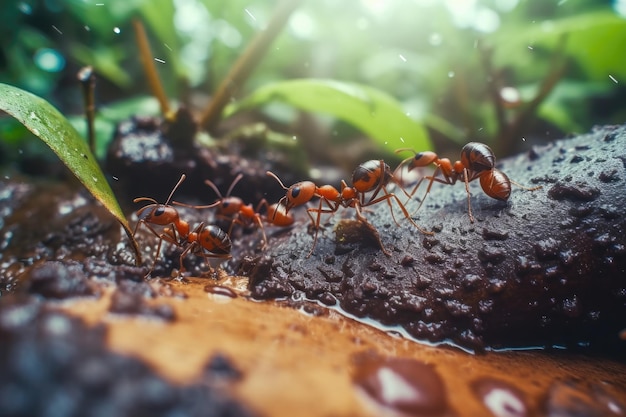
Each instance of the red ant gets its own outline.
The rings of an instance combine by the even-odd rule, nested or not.
[[[390,181],[399,185],[399,181],[394,177],[388,165],[382,160],[370,160],[358,166],[353,173],[352,178],[353,187],[349,187],[342,179],[340,191],[330,185],[318,186],[311,181],[301,181],[287,188],[274,173],[267,171],[267,175],[272,176],[286,192],[279,202],[285,207],[285,213],[294,207],[306,204],[315,197],[319,198],[318,208],[307,208],[307,213],[315,229],[313,244],[308,256],[312,254],[316,244],[322,213],[334,214],[340,207],[348,207],[355,208],[357,219],[363,222],[368,223],[362,212],[362,208],[387,200],[394,222],[399,226],[395,218],[390,200],[395,199],[405,216],[417,229],[426,234],[433,234],[420,228],[411,218],[405,207],[397,196],[386,189]],[[386,255],[391,256],[385,249],[378,236],[379,247]],[[366,199],[366,193],[373,192],[369,199]],[[379,196],[382,189],[383,195]],[[316,213],[315,217],[312,213]]]
[[[445,184],[452,185],[462,178],[465,184],[468,202],[468,213],[471,223],[475,220],[471,209],[469,183],[478,178],[482,189],[488,196],[501,201],[507,201],[511,193],[511,183],[532,192],[542,187],[525,187],[509,179],[505,173],[495,168],[495,155],[489,146],[476,142],[469,142],[461,149],[461,159],[453,163],[447,158],[439,158],[435,152],[429,151],[419,152],[406,148],[399,149],[395,152],[412,151],[415,155],[402,161],[396,170],[407,164],[409,170],[434,164],[436,168],[432,175],[421,178],[414,187],[410,195],[414,194],[424,179],[429,179],[429,184],[425,194],[417,209],[420,208],[431,189],[433,182],[439,182]],[[435,177],[440,173],[443,178]]]
[[[267,239],[260,211],[265,207],[268,214],[272,207],[272,221],[267,221],[278,226],[290,226],[293,222],[293,217],[284,212],[280,211],[277,206],[269,206],[265,199],[261,200],[255,209],[251,204],[245,204],[241,198],[235,196],[231,196],[231,192],[239,181],[243,178],[243,174],[239,173],[234,179],[229,187],[225,196],[222,195],[215,183],[207,179],[205,182],[219,197],[215,202],[208,205],[189,205],[174,201],[173,204],[197,209],[217,207],[217,215],[231,220],[228,235],[230,236],[233,228],[235,224],[239,224],[245,227],[255,224],[261,231],[263,239],[263,250],[267,245]]]
[[[231,242],[229,236],[218,227],[213,225],[198,224],[191,232],[188,222],[180,219],[178,211],[173,207],[169,203],[174,193],[187,176],[183,174],[172,190],[165,203],[161,204],[152,198],[146,197],[135,198],[133,202],[147,201],[153,203],[138,209],[137,214],[139,219],[133,232],[134,237],[140,224],[144,224],[159,240],[153,264],[146,276],[151,275],[160,254],[161,245],[164,240],[183,249],[179,257],[180,275],[185,272],[183,260],[189,252],[202,256],[206,261],[210,258],[230,258]],[[164,226],[162,233],[158,233],[151,225]]]

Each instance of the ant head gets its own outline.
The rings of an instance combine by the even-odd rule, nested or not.
[[[166,225],[179,222],[179,215],[176,209],[172,206],[159,204],[152,204],[145,206],[137,211],[137,215],[139,219],[145,222],[157,225]]]
[[[317,187],[314,182],[308,181],[302,181],[297,183],[296,183],[289,187],[285,196],[286,200],[285,205],[287,211],[292,208],[298,206],[305,204],[311,200],[314,196],[318,195],[317,191]]]
[[[155,199],[148,197],[135,198],[133,201],[135,203],[145,201],[152,203],[143,207],[136,212],[141,221],[148,223],[159,225],[167,225],[171,223],[178,223],[180,220],[177,210],[169,204],[173,194],[180,185],[185,180],[186,175],[182,174],[179,180],[170,193],[165,203],[163,204],[158,203]]]
[[[407,171],[410,171],[417,168],[427,166],[434,162],[438,159],[438,155],[434,152],[430,151],[417,152],[412,149],[407,148],[396,149],[395,153],[407,151],[413,152],[414,156],[404,159],[399,165],[395,172],[403,166],[408,165]]]
[[[270,171],[267,171],[266,174],[274,178],[287,193],[279,200],[279,204],[283,204],[285,206],[286,214],[291,208],[305,204],[315,196],[319,196],[317,186],[312,181],[303,181],[296,183],[289,187],[286,187],[278,177]]]

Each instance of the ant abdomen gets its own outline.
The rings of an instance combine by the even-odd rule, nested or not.
[[[505,173],[499,170],[494,168],[480,176],[480,184],[483,190],[488,196],[501,201],[507,201],[511,193],[511,181]]]

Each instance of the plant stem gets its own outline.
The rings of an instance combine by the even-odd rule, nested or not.
[[[85,116],[86,118],[88,143],[91,151],[95,156],[96,152],[94,121],[95,115],[95,84],[96,80],[95,75],[91,66],[84,67],[78,72],[77,77],[81,84],[82,88],[85,111]]]
[[[231,68],[229,72],[219,85],[211,102],[201,116],[199,124],[208,131],[213,130],[220,119],[222,111],[231,99],[236,91],[243,84],[265,55],[269,47],[278,34],[282,31],[291,14],[299,5],[304,0],[283,0],[277,7],[269,21],[267,28],[257,33],[243,53]]]
[[[168,99],[164,91],[163,86],[158,75],[145,29],[142,22],[134,18],[132,22],[135,33],[136,39],[140,52],[141,59],[146,77],[153,95],[159,101],[161,112],[166,119],[173,117],[170,113],[170,109]]]

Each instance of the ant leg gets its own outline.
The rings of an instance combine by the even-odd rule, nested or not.
[[[529,187],[527,186],[522,185],[512,180],[510,180],[511,184],[517,185],[516,186],[528,191],[535,191],[542,188],[542,186]]]
[[[160,255],[161,246],[163,241],[163,239],[159,239],[159,241],[157,247],[156,252],[153,259],[152,265],[149,270],[145,275],[144,278],[150,277],[153,272],[156,264]]]
[[[161,246],[162,248],[162,242],[165,241],[176,246],[181,246],[178,240],[176,233],[176,229],[173,227],[164,229],[163,233],[159,234],[148,224],[146,222],[146,226],[159,240],[156,251],[154,257],[152,265],[149,271],[145,276],[146,277],[150,276],[152,273],[160,256]]]
[[[391,206],[391,202],[389,201],[392,197],[397,202],[404,215],[407,220],[422,233],[428,235],[432,235],[435,233],[427,231],[423,229],[418,225],[414,221],[411,217],[406,208],[402,203],[398,196],[392,193],[383,196],[378,199],[371,202],[367,205],[375,204],[383,200],[387,200],[389,205]]]
[[[474,223],[475,219],[472,213],[471,204],[471,194],[469,188],[469,181],[468,176],[467,169],[463,169],[463,173],[466,191],[467,195],[468,207],[468,213],[470,220],[471,223]]]
[[[267,248],[268,242],[263,223],[262,222],[260,212],[263,207],[267,211],[269,206],[267,201],[264,197],[258,204],[255,210],[254,222],[256,223],[261,231],[263,238],[263,243],[262,250],[265,250]]]
[[[339,205],[337,203],[334,207],[326,198],[320,198],[318,208],[307,208],[307,213],[310,218],[315,230],[314,235],[313,243],[311,248],[309,252],[305,258],[309,258],[312,254],[316,245],[317,240],[321,221],[321,217],[322,213],[327,213],[331,214],[335,213],[338,209]],[[328,209],[322,208],[322,207],[323,202],[326,202]],[[312,212],[317,213],[316,218],[313,217]]]
[[[259,216],[258,211],[253,220],[261,231],[262,234],[263,244],[261,248],[263,250],[267,249],[268,242],[263,223],[262,223],[260,215]]]
[[[187,245],[181,253],[179,257],[179,267],[178,278],[183,278],[184,274],[186,270],[184,266],[184,259],[188,253],[196,247],[197,243],[195,241],[188,244]]]

